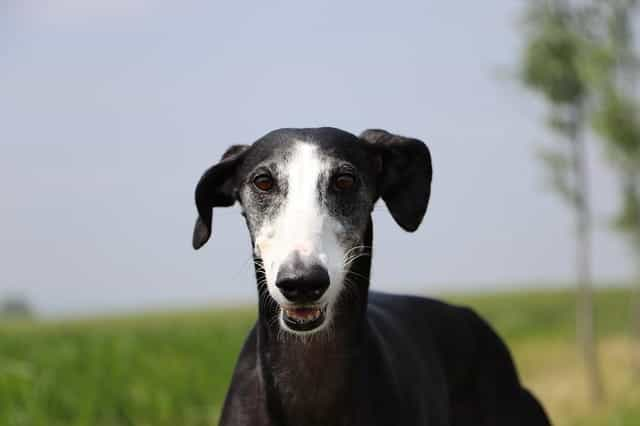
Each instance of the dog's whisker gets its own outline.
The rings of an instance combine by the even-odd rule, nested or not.
[[[349,257],[353,255],[353,253],[359,250],[362,250],[362,252],[358,253],[356,253],[356,255],[361,253],[365,251],[365,250],[369,250],[372,248],[369,246],[355,246],[346,251],[343,257],[344,257],[344,260],[348,259]]]

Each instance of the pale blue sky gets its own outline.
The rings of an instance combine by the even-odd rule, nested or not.
[[[248,237],[237,208],[215,212],[215,236],[206,248],[196,253],[189,246],[194,218],[193,189],[199,175],[232,143],[249,143],[273,128],[330,125],[356,133],[377,126],[425,140],[432,150],[435,171],[432,203],[421,230],[408,235],[395,226],[382,204],[375,214],[374,289],[421,292],[569,281],[573,267],[571,217],[560,200],[544,191],[544,174],[534,155],[536,147],[551,140],[543,127],[544,105],[504,76],[514,70],[519,47],[518,16],[524,3],[518,0],[483,2],[454,1],[376,2],[242,2],[181,1],[119,0],[11,0],[0,26],[0,293],[24,293],[45,313],[70,313],[253,300],[255,289],[250,272]],[[623,280],[632,273],[625,246],[605,228],[609,213],[615,209],[615,181],[602,162],[593,159],[594,199],[597,225],[594,272],[599,281]],[[601,157],[600,146],[593,144],[593,157]]]

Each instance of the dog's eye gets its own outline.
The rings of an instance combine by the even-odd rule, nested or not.
[[[253,182],[256,187],[262,191],[269,191],[273,188],[274,184],[274,180],[273,179],[270,175],[266,174],[262,174],[254,178]]]
[[[345,173],[337,176],[334,181],[334,185],[336,189],[342,191],[351,189],[355,183],[355,177],[350,174]]]

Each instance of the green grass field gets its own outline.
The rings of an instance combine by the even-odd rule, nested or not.
[[[116,426],[123,425],[176,426],[215,425],[238,351],[256,315],[252,309],[245,309],[155,314],[114,318],[56,322],[0,323],[0,426]],[[574,301],[570,292],[550,291],[448,297],[451,302],[472,306],[487,317],[511,347],[524,381],[544,403],[556,425],[640,425],[640,386],[634,386],[630,372],[631,344],[628,337],[629,311],[629,292],[624,290],[608,290],[597,293],[597,315],[600,350],[607,390],[607,402],[599,406],[591,406],[587,399],[580,360],[574,345]]]

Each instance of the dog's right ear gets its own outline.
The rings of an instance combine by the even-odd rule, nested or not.
[[[195,224],[192,243],[195,250],[200,249],[209,239],[212,232],[212,209],[215,207],[226,207],[231,206],[235,203],[236,197],[236,172],[237,168],[249,146],[247,145],[232,145],[223,155],[221,161],[207,170],[200,179],[196,187],[195,194],[195,200],[198,213],[198,217]]]

